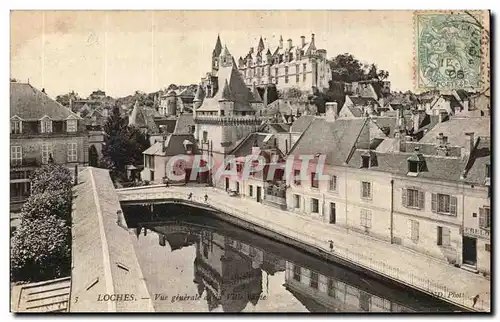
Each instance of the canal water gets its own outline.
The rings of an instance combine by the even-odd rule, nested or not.
[[[122,205],[132,238],[138,259],[156,312],[447,312],[458,311],[455,307],[423,293],[391,283],[385,283],[340,265],[308,254],[300,250],[245,230],[215,218],[208,212],[180,205],[155,205],[153,214],[149,206],[130,206]]]

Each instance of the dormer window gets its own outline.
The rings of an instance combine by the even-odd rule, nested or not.
[[[52,133],[52,120],[48,119],[49,118],[45,118],[41,120],[41,133]]]
[[[67,132],[76,132],[77,130],[77,120],[75,119],[70,119],[66,121],[67,123]]]
[[[11,120],[11,133],[14,134],[21,134],[22,132],[22,121],[18,119],[16,120]]]
[[[364,168],[369,168],[370,161],[370,157],[368,156],[362,156],[362,162],[361,167]]]
[[[425,167],[425,160],[422,154],[418,152],[420,148],[416,147],[415,150],[415,154],[408,158],[408,171],[407,175],[412,176],[417,176],[419,172],[420,172],[424,171]]]

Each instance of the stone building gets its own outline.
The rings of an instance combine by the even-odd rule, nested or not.
[[[238,145],[248,134],[256,131],[261,122],[256,112],[262,103],[261,98],[256,96],[246,85],[241,75],[237,69],[236,63],[226,46],[221,50],[217,45],[213,53],[220,52],[219,56],[212,63],[212,71],[204,77],[198,87],[193,104],[193,114],[195,125],[195,137],[204,155],[211,156],[216,164],[221,164],[228,153]],[[224,187],[224,182],[215,182],[216,186]]]
[[[39,167],[50,162],[66,165],[73,170],[74,165],[84,165],[88,160],[88,135],[81,117],[29,84],[13,82],[10,86],[10,179],[11,202],[22,203],[30,194],[30,174]]]
[[[490,210],[490,140],[489,118],[453,118],[446,122],[440,123],[426,133],[420,141],[407,141],[403,136],[388,137],[371,118],[338,119],[331,121],[316,117],[290,152],[289,159],[301,155],[312,155],[311,167],[301,180],[294,177],[301,173],[301,163],[297,162],[293,175],[287,176],[287,206],[289,210],[307,215],[316,220],[343,227],[406,247],[468,270],[490,274],[490,231],[491,227]],[[315,159],[323,154],[327,157],[323,173],[326,177],[321,180],[315,177]]]
[[[262,88],[273,86],[280,90],[295,87],[310,93],[312,93],[314,88],[321,90],[329,88],[329,83],[332,79],[331,69],[327,60],[327,51],[316,47],[314,33],[308,42],[305,36],[301,36],[301,40],[294,45],[292,39],[288,39],[286,46],[281,35],[278,44],[274,45],[265,45],[262,36],[256,48],[251,47],[249,51],[244,58],[240,57],[238,61],[238,68],[247,86],[255,85]],[[219,37],[216,43],[220,43]]]

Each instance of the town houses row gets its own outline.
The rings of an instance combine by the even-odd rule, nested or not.
[[[279,164],[301,155],[312,155],[326,160],[324,171],[330,179],[326,181],[314,180],[314,173],[301,174],[306,180],[297,180],[278,171],[270,179],[267,175],[269,166],[247,178],[217,177],[210,171],[193,179],[229,191],[234,194],[305,216],[325,225],[334,225],[387,241],[400,247],[406,247],[468,270],[490,274],[490,190],[491,160],[489,97],[484,93],[473,93],[459,90],[419,97],[412,110],[397,100],[387,100],[388,82],[359,82],[345,85],[348,90],[343,107],[334,102],[327,103],[325,113],[311,113],[286,101],[276,112],[276,104],[265,100],[266,89],[245,80],[242,64],[238,64],[225,46],[218,40],[215,48],[211,71],[201,79],[195,93],[169,91],[159,97],[156,108],[145,107],[136,102],[127,112],[129,124],[141,128],[150,135],[152,145],[144,153],[144,164],[140,171],[141,180],[162,184],[166,176],[166,165],[171,157],[181,154],[203,155],[221,164],[227,155],[234,155],[242,165],[247,154],[261,155],[270,163],[277,158]],[[101,154],[102,126],[106,113],[98,109],[88,112],[62,106],[29,84],[11,82],[11,201],[22,200],[29,194],[29,172],[44,163],[87,164],[95,166]],[[178,168],[186,177],[178,183],[185,184],[190,182],[191,164],[181,164]],[[295,162],[294,174],[302,168],[300,162]],[[310,54],[298,54],[304,59]]]

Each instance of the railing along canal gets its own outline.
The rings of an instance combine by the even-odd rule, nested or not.
[[[165,192],[134,192],[132,193],[125,193],[121,195],[120,200],[125,201],[176,200],[182,200],[203,205],[239,218],[280,234],[295,241],[312,246],[326,253],[330,253],[339,258],[352,263],[365,269],[373,271],[380,275],[396,280],[414,288],[422,290],[446,301],[472,309],[490,311],[490,302],[479,298],[473,307],[471,304],[474,296],[461,292],[456,292],[446,286],[442,285],[431,280],[420,277],[395,267],[389,265],[382,261],[374,259],[373,257],[358,253],[351,248],[347,248],[334,243],[332,249],[327,241],[310,236],[302,231],[298,231],[291,228],[269,220],[263,220],[248,212],[211,199],[206,202],[203,197],[193,195],[190,199],[187,193],[183,193],[168,191],[168,197],[165,197]],[[458,297],[450,297],[449,293],[462,295]]]

